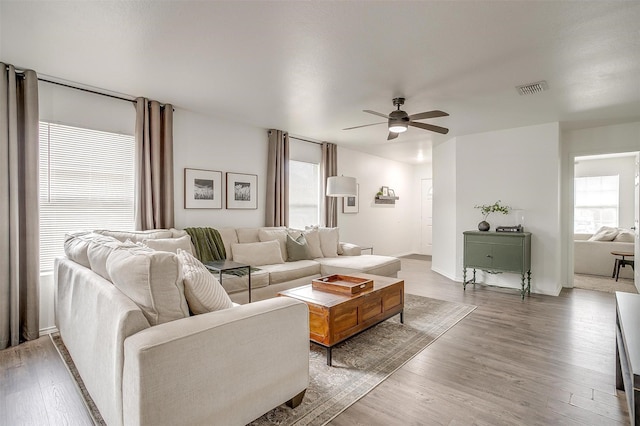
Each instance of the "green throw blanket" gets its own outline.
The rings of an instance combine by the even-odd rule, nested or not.
[[[220,234],[216,229],[207,227],[190,227],[184,229],[191,238],[195,251],[195,256],[203,263],[214,261],[224,261],[227,257],[223,241]],[[245,269],[238,269],[224,272],[231,275],[242,276],[248,274]],[[260,270],[257,268],[251,267],[251,272]]]
[[[226,251],[220,233],[215,229],[207,227],[191,227],[184,229],[190,236],[195,249],[195,257],[199,259],[203,263],[211,261],[218,261],[226,259]]]

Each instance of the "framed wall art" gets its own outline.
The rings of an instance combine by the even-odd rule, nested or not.
[[[227,200],[226,207],[228,209],[258,209],[257,193],[258,175],[227,172],[226,175],[226,196]]]
[[[222,172],[198,169],[184,168],[184,209],[196,208],[209,209],[222,209]]]
[[[356,196],[349,196],[343,197],[343,213],[348,214],[354,214],[359,212],[359,184],[356,184]]]

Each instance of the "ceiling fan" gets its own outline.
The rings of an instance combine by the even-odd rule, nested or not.
[[[411,126],[443,134],[447,134],[449,129],[443,127],[417,122],[415,120],[447,116],[450,114],[442,111],[436,110],[409,115],[404,111],[400,110],[400,106],[404,105],[405,98],[400,97],[393,99],[393,105],[398,108],[387,115],[369,110],[362,110],[364,112],[379,116],[387,119],[389,134],[387,140],[396,139],[400,133],[404,132]],[[376,125],[380,124],[384,124],[384,122],[351,127],[342,130],[348,130]]]

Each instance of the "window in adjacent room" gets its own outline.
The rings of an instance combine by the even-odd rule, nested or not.
[[[575,178],[575,196],[574,229],[574,233],[585,233],[589,234],[594,233],[602,226],[618,227],[619,213],[619,175],[613,176],[605,176],[579,177]]]
[[[92,130],[41,121],[39,138],[40,146],[40,264],[41,272],[53,271],[54,258],[63,255],[64,237],[65,233],[79,230],[108,229],[134,230],[134,150],[135,144],[133,136]]]
[[[319,164],[300,161],[289,160],[289,226],[293,228],[302,229],[307,225],[318,225],[320,216],[320,199],[319,195],[320,191]]]

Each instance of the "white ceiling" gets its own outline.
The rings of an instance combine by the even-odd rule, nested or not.
[[[281,129],[308,139],[325,141],[405,162],[430,161],[432,143],[459,135],[557,121],[566,129],[640,120],[640,2],[496,1],[407,2],[333,1],[302,2],[244,1],[216,2],[162,1],[59,2],[55,1],[14,2],[1,0],[0,5],[0,61],[34,69],[41,74],[125,94],[150,97],[186,109],[260,127]],[[410,114],[435,109],[447,111],[451,116],[425,121],[452,129],[447,137],[414,128],[387,143],[386,125],[346,131],[340,129],[385,120],[362,112],[365,108],[388,114],[393,108],[392,97],[406,96],[405,110]],[[550,90],[536,95],[520,96],[514,86],[546,79]]]

